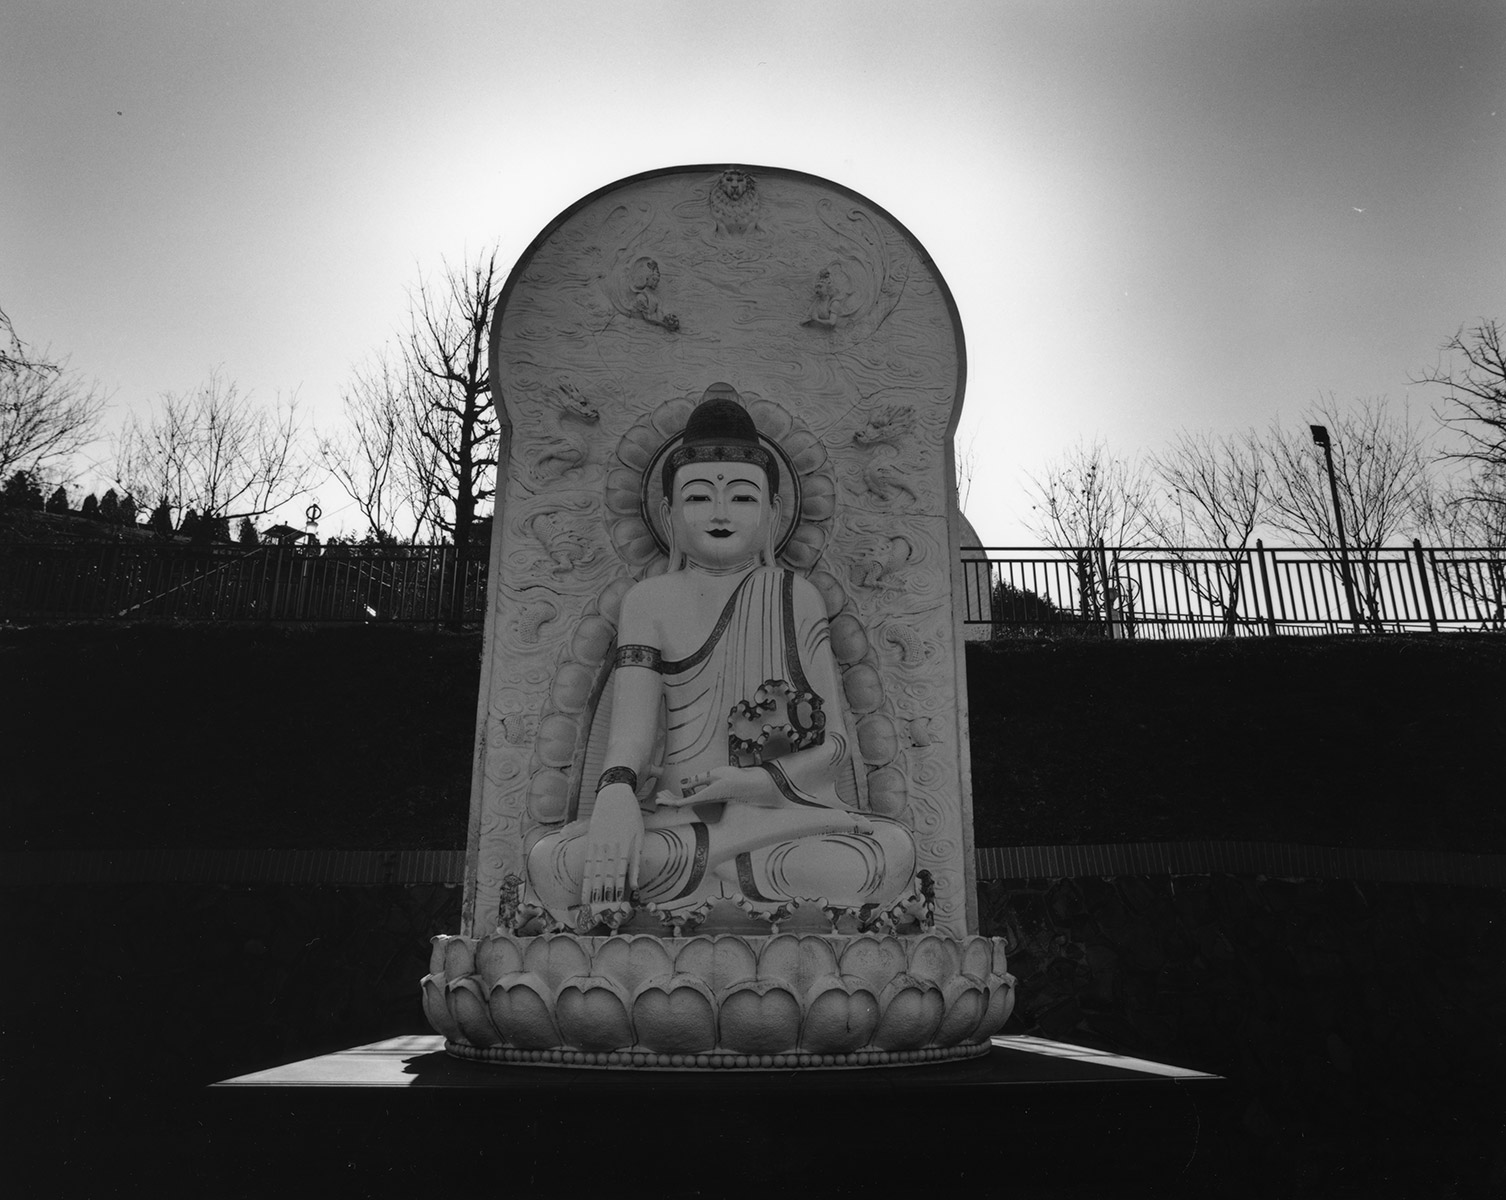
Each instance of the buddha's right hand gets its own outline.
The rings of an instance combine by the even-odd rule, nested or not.
[[[638,873],[644,826],[634,788],[625,782],[608,784],[598,792],[586,837],[586,855],[582,877],[581,903],[594,909],[603,906],[617,906],[629,902],[638,885]]]

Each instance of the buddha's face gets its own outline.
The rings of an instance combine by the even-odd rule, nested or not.
[[[713,569],[728,569],[753,561],[767,542],[768,525],[778,508],[778,499],[769,497],[767,477],[759,467],[749,463],[709,462],[687,464],[676,471],[671,496],[667,497],[676,544],[694,564]]]

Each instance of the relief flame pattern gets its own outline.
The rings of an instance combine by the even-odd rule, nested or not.
[[[1002,939],[981,937],[783,934],[767,937],[724,935],[668,940],[647,936],[583,937],[566,933],[527,938],[498,933],[483,939],[435,936],[429,974],[421,981],[425,1014],[454,1056],[492,1062],[689,1069],[775,1069],[916,1064],[983,1054],[1014,1008],[1015,990]]]

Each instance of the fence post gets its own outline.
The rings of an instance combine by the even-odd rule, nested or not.
[[[1419,539],[1413,538],[1413,547],[1422,591],[1431,632],[1436,634],[1439,630],[1434,605],[1427,577],[1426,566],[1422,548]]]
[[[1116,587],[1108,569],[1104,540],[1100,538],[1097,544],[1097,550],[1104,591],[1104,613],[1108,638],[1113,641],[1119,636],[1116,630]]]
[[[1259,570],[1266,612],[1267,633],[1271,636],[1276,636],[1277,630],[1274,607],[1272,600],[1263,540],[1257,539],[1255,553],[1259,566]]]

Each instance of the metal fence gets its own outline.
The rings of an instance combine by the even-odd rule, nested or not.
[[[280,621],[311,622],[480,622],[485,609],[486,567],[484,556],[461,554],[452,546],[410,546],[389,548],[188,546],[118,543],[0,546],[0,620],[70,619]]]
[[[1506,631],[1506,550],[1421,546],[1349,553],[1350,590],[1343,586],[1344,562],[1326,550],[1267,548],[1258,543],[1245,549],[1117,548],[974,548],[962,550],[968,624],[989,625],[996,636],[1041,634],[1149,638],[1462,630]],[[0,544],[0,620],[199,620],[333,622],[479,623],[484,617],[487,585],[485,557],[446,546],[354,547],[193,547],[147,543]]]
[[[995,636],[1074,635],[1141,639],[1322,634],[1345,632],[1437,632],[1444,629],[1506,631],[1506,549],[1413,546],[1349,552],[1346,559],[1327,549],[1267,548],[1258,540],[1253,547],[1235,549],[1082,547],[1045,551],[1039,548],[967,548],[962,551],[968,623],[992,625]]]

